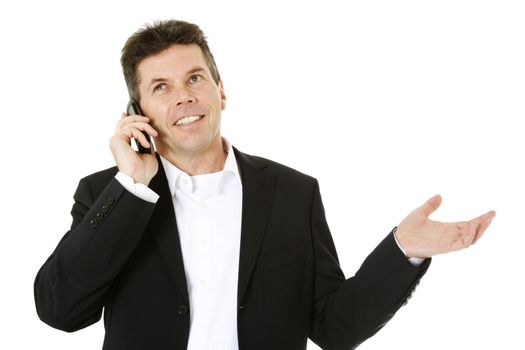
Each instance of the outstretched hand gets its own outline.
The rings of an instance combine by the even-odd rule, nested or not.
[[[494,210],[468,221],[446,223],[430,220],[429,215],[435,211],[440,205],[442,200],[440,195],[435,195],[421,206],[413,211],[399,224],[396,232],[396,236],[401,246],[409,258],[415,257],[422,258],[427,258],[436,255],[466,248],[475,243],[481,237],[492,221],[496,214]]]

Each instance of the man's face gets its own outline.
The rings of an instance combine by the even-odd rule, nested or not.
[[[220,132],[221,112],[225,107],[226,99],[221,81],[218,85],[214,82],[199,45],[194,44],[188,45],[175,45],[157,54],[147,57],[138,64],[137,71],[139,79],[140,105],[143,112],[150,119],[150,123],[158,133],[156,144],[160,154],[171,152],[182,154],[197,155],[207,151],[214,147],[222,147],[220,140]]]

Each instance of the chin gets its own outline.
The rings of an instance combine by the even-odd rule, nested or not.
[[[188,142],[180,143],[176,143],[175,148],[176,150],[181,151],[187,153],[198,153],[209,148],[210,144],[209,144],[205,142],[200,142],[196,140],[189,140]]]

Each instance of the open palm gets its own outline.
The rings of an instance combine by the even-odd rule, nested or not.
[[[429,215],[435,211],[440,205],[442,200],[440,195],[435,195],[419,207],[410,213],[399,225],[396,232],[396,236],[401,246],[409,257],[427,258],[436,255],[466,248],[475,243],[481,237],[492,221],[497,212],[490,211],[469,221],[464,221],[447,223],[430,220]]]

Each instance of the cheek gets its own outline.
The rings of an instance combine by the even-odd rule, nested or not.
[[[146,116],[150,118],[150,125],[156,129],[162,128],[165,124],[166,125],[167,120],[166,116],[167,114],[167,110],[168,109],[160,107],[163,105],[159,104],[150,104],[148,109],[148,113]]]
[[[212,112],[211,115],[213,116],[210,121],[210,123],[216,125],[220,124],[221,112],[222,108],[217,107],[219,106],[215,106],[212,108]]]

